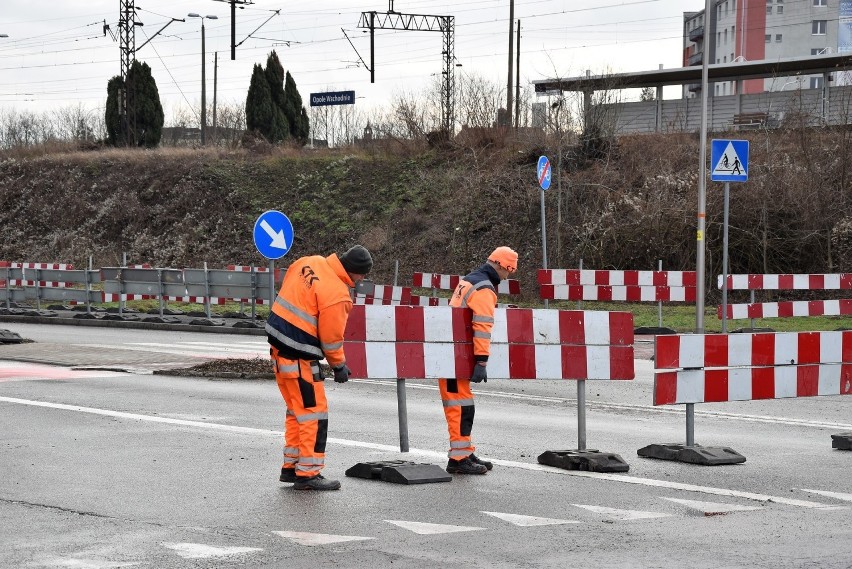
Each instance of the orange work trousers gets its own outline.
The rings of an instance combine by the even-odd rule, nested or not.
[[[454,460],[460,460],[475,452],[475,448],[472,443],[471,434],[475,412],[474,397],[470,387],[471,382],[467,379],[446,379],[440,378],[438,383],[449,434],[450,445],[448,457]]]
[[[320,373],[319,362],[310,360],[295,360],[279,357],[276,349],[271,350],[277,384],[286,404],[284,454],[282,468],[295,470],[296,476],[308,478],[318,475],[324,467],[328,422],[328,406],[322,377]]]

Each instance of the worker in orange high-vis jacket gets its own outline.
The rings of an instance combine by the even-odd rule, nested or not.
[[[340,255],[302,257],[290,265],[266,323],[266,331],[278,386],[286,404],[284,455],[279,481],[294,483],[294,488],[301,490],[337,490],[341,486],[339,481],[324,478],[319,472],[324,468],[328,423],[328,408],[319,360],[325,358],[333,370],[335,382],[345,383],[350,375],[343,348],[344,332],[353,303],[350,290],[369,273],[374,262],[367,248],[357,245]]]
[[[518,254],[509,247],[501,246],[494,250],[483,265],[463,278],[455,289],[449,306],[471,308],[472,316],[474,363],[470,379],[439,379],[439,387],[449,433],[450,445],[448,456],[447,472],[455,474],[485,474],[492,469],[493,463],[477,458],[471,436],[475,411],[474,399],[470,383],[487,381],[486,368],[490,351],[490,342],[497,299],[496,289],[499,283],[517,270]]]

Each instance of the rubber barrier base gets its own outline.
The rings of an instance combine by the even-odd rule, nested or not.
[[[9,330],[4,329],[0,329],[0,344],[9,343],[7,344],[19,343],[23,343],[23,338],[18,334]]]
[[[630,466],[617,454],[601,452],[594,449],[586,450],[562,450],[546,451],[539,455],[537,459],[540,464],[551,466],[568,470],[575,470],[595,472],[628,472]]]
[[[705,447],[697,444],[690,447],[682,444],[652,444],[642,448],[637,451],[638,456],[646,458],[675,461],[707,466],[738,464],[746,461],[746,457],[728,447]]]
[[[843,433],[835,434],[831,435],[832,441],[832,448],[840,450],[852,450],[852,432]]]
[[[452,476],[439,466],[433,464],[417,463],[407,461],[393,460],[391,461],[383,461],[359,463],[345,471],[345,476],[369,479],[375,479],[398,484],[422,484],[452,481]]]

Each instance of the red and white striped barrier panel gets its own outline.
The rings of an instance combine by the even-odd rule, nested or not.
[[[495,314],[488,370],[489,377],[519,379],[631,380],[634,376],[633,353],[633,315],[625,312],[563,311],[535,309],[497,308]],[[349,316],[344,345],[348,365],[356,378],[469,378],[474,364],[472,341],[471,310],[464,308],[442,307],[429,308],[408,306],[368,306],[354,306]]]
[[[838,273],[834,274],[735,274],[727,276],[727,290],[837,290],[852,289],[852,273]],[[717,286],[721,290],[723,275],[717,275]]]
[[[837,299],[835,300],[796,301],[731,304],[727,305],[726,319],[747,319],[808,316],[829,316],[852,315],[852,299]],[[718,305],[717,310],[718,319],[722,319],[722,306]]]
[[[431,273],[415,272],[413,276],[413,287],[420,288],[433,288],[441,290],[454,290],[463,276]],[[497,289],[498,294],[508,294],[515,295],[520,294],[520,281],[513,279],[507,279],[500,282]]]
[[[355,295],[354,304],[361,305],[407,305],[411,304],[411,288],[407,287],[384,285],[375,285],[375,290],[373,295]]]
[[[687,403],[718,402],[846,394],[852,393],[852,331],[812,332],[657,336],[655,342],[655,367],[654,405]]]
[[[17,262],[0,261],[0,268],[23,269],[25,276],[27,273],[27,269],[73,270],[73,264],[55,263]],[[38,281],[38,287],[63,288],[71,287],[72,283],[52,281]],[[9,286],[19,286],[32,287],[36,286],[36,281],[27,279],[9,279]],[[6,282],[0,279],[0,286],[6,286]]]
[[[541,299],[644,302],[666,301],[677,302],[694,302],[696,297],[696,273],[692,271],[647,271],[631,270],[623,271],[564,269],[539,269],[538,279]]]

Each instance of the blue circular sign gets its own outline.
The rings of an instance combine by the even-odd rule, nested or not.
[[[538,183],[543,190],[547,190],[551,184],[551,179],[552,171],[549,159],[545,156],[541,156],[538,161],[537,168],[537,177]]]
[[[259,216],[255,223],[253,234],[255,247],[267,259],[277,259],[286,255],[293,243],[294,233],[292,224],[287,216],[277,210],[268,210]]]

